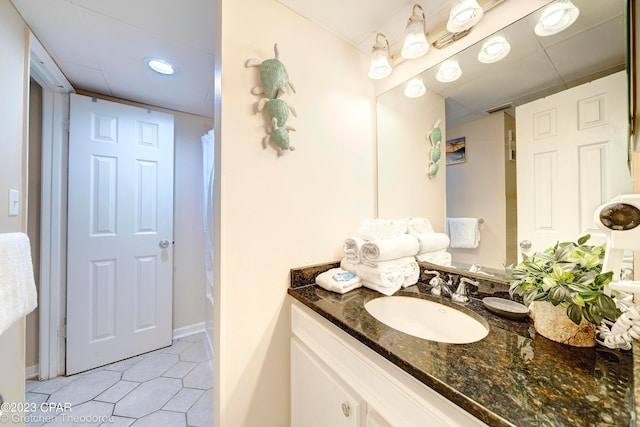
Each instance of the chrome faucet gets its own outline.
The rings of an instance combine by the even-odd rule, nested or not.
[[[449,275],[449,279],[450,280],[446,281],[440,277],[440,273],[437,271],[433,271],[425,270],[425,274],[432,274],[435,276],[429,280],[429,284],[432,286],[431,291],[432,295],[441,296],[443,292],[450,297],[452,297],[453,293],[451,289],[452,283],[452,278],[450,273]]]
[[[473,285],[477,287],[479,286],[479,282],[473,280],[466,277],[461,277],[459,283],[458,287],[455,292],[451,296],[452,300],[458,302],[468,302],[469,298],[467,292],[466,284]]]

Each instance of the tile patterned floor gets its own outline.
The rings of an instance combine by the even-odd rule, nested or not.
[[[28,406],[37,409],[25,415],[27,427],[71,426],[76,427],[92,426],[101,427],[213,427],[213,379],[210,359],[206,347],[206,336],[202,333],[174,340],[172,346],[69,377],[60,377],[46,381],[26,381],[26,401]]]

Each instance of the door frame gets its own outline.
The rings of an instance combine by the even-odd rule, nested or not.
[[[71,85],[44,48],[31,31],[27,30],[29,53],[29,75],[43,88],[42,125],[42,170],[41,223],[40,256],[39,335],[39,379],[44,380],[65,374],[66,246],[67,208],[66,204],[67,184],[67,173],[69,94],[75,92]]]

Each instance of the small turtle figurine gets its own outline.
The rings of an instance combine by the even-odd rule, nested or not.
[[[441,152],[440,143],[442,139],[442,132],[439,126],[442,120],[438,119],[435,123],[432,129],[428,134],[428,138],[431,143],[431,147],[429,151],[429,155],[430,159],[429,164],[429,178],[431,179],[435,177],[438,171],[439,167],[439,161],[441,157]]]
[[[263,138],[263,148],[267,149],[269,139],[277,146],[278,156],[283,156],[286,150],[294,151],[296,148],[290,145],[289,134],[290,131],[296,131],[292,126],[286,125],[282,127],[279,127],[277,118],[274,117],[272,120],[272,126],[270,126],[268,130],[268,134]]]
[[[278,98],[274,99],[262,98],[258,103],[258,111],[262,111],[266,104],[267,112],[271,120],[276,117],[277,123],[281,126],[285,125],[287,121],[289,116],[289,111],[294,117],[298,117],[294,108],[294,107],[288,104],[283,100]]]
[[[275,58],[262,61],[254,58],[247,60],[245,66],[248,67],[260,67],[260,78],[262,86],[258,86],[251,89],[251,94],[258,95],[264,93],[268,99],[274,99],[283,93],[288,85],[295,94],[295,89],[293,85],[289,80],[288,74],[284,65],[279,59],[279,51],[276,43],[274,46]]]

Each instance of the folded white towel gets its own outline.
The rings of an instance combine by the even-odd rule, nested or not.
[[[450,241],[449,236],[443,233],[435,233],[433,232],[431,233],[412,234],[417,238],[419,242],[419,254],[445,249],[449,247]]]
[[[362,286],[362,282],[361,278],[350,272],[346,271],[341,268],[333,268],[318,275],[315,280],[316,284],[329,291],[336,292],[342,294]]]
[[[427,218],[409,218],[407,226],[407,233],[412,234],[434,233],[434,230],[430,222]]]
[[[343,246],[343,250],[346,258],[353,262],[357,263],[360,262],[360,253],[361,247],[364,242],[364,240],[358,237],[350,237],[345,240]]]
[[[479,244],[480,240],[479,222],[477,218],[447,218],[447,232],[451,240],[450,247],[453,248],[477,248]]]
[[[340,265],[341,268],[346,271],[349,272],[356,274],[356,265],[359,263],[354,262],[346,257],[341,260]]]
[[[397,236],[373,241],[365,242],[361,248],[361,262],[368,265],[374,265],[376,262],[396,259],[408,256],[415,256],[419,250],[419,244],[418,240],[414,235],[407,234]]]
[[[444,250],[429,252],[421,254],[416,255],[417,261],[424,262],[430,262],[428,263],[444,266],[451,266],[452,259],[451,254]]]
[[[365,266],[386,271],[388,269],[394,271],[396,267],[399,267],[403,275],[404,279],[401,287],[406,287],[417,283],[419,278],[420,270],[415,257],[412,256],[402,257],[402,258],[378,262],[370,264],[365,264]]]
[[[400,289],[405,281],[405,275],[400,265],[391,263],[383,267],[374,267],[363,264],[358,264],[356,267],[356,275],[362,279],[362,285],[371,289],[373,289],[386,295],[390,295]]]
[[[387,220],[381,219],[369,219],[363,221],[356,233],[357,236],[365,240],[372,241],[374,240],[385,239],[404,234],[407,232],[407,227],[408,219]]]
[[[37,298],[29,240],[27,235],[23,233],[0,234],[0,334],[7,330],[16,320],[27,315],[37,307]]]

